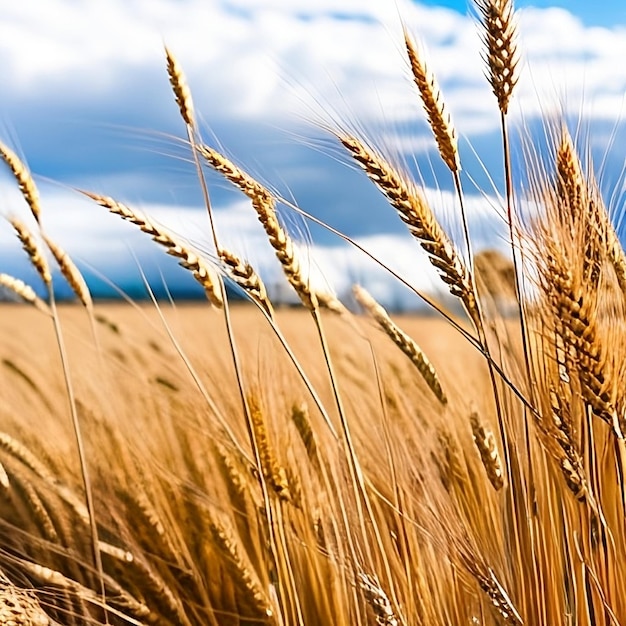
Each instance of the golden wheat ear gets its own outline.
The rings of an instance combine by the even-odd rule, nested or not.
[[[614,270],[617,281],[622,293],[626,295],[626,256],[604,204],[592,172],[588,171],[585,175],[572,138],[567,128],[564,125],[561,129],[560,139],[556,151],[556,200],[564,210],[564,218],[573,225],[589,228],[591,236],[585,240],[585,254],[592,273],[598,273],[597,262],[593,257],[592,243],[594,239],[600,238],[604,244],[603,249]]]
[[[477,411],[472,411],[470,418],[470,423],[472,430],[474,442],[479,453],[488,478],[495,490],[498,491],[504,486],[504,476],[503,467],[493,432],[483,424]]]
[[[440,278],[448,286],[450,293],[460,299],[476,328],[482,328],[482,322],[471,274],[452,242],[435,217],[424,196],[418,188],[376,151],[356,137],[337,132],[337,137],[353,158],[361,167],[372,181],[385,196],[408,228],[410,233],[427,253],[430,262],[439,272]]]
[[[265,285],[261,278],[249,262],[245,261],[235,253],[222,247],[219,251],[219,256],[221,260],[228,269],[230,278],[239,286],[243,289],[246,294],[265,311],[270,318],[274,319],[274,312],[272,304],[268,296]]]
[[[443,390],[436,370],[419,345],[393,322],[386,311],[363,287],[356,285],[352,288],[354,296],[359,303],[378,324],[400,350],[409,358],[433,393],[442,404],[446,405],[448,401],[447,397]]]
[[[35,236],[22,221],[14,217],[10,217],[10,222],[24,250],[27,254],[31,263],[48,289],[51,289],[52,278],[48,262],[39,242]]]
[[[82,274],[65,250],[64,250],[49,237],[46,235],[43,236],[45,242],[56,261],[63,276],[85,308],[92,311],[93,306],[93,302],[90,291]]]
[[[171,86],[182,117],[186,124],[193,128],[195,127],[195,119],[194,108],[190,90],[181,66],[178,61],[169,48],[165,47],[166,58],[167,62],[167,70]]]
[[[141,231],[151,236],[154,241],[164,247],[167,253],[178,259],[181,266],[191,271],[194,278],[204,289],[208,299],[215,306],[219,308],[223,307],[223,299],[220,278],[216,271],[209,263],[192,251],[167,230],[153,223],[144,215],[109,197],[85,191],[77,190],[81,193],[107,209],[112,213],[118,215],[123,219],[138,226]]]
[[[405,27],[404,32],[405,44],[414,80],[419,91],[428,120],[436,140],[440,154],[445,163],[452,172],[458,172],[461,168],[457,145],[457,134],[450,115],[446,109],[441,91],[434,75],[428,68],[411,36]]]
[[[316,309],[319,304],[316,294],[303,274],[301,263],[295,246],[291,238],[279,222],[275,198],[266,188],[224,156],[208,146],[197,146],[198,152],[208,165],[220,173],[230,182],[243,192],[251,200],[252,204],[273,248],[285,275],[304,305],[311,310]]]
[[[39,194],[31,174],[28,169],[15,153],[0,141],[0,157],[6,163],[16,180],[19,188],[33,215],[39,224],[41,211]]]
[[[512,94],[518,80],[518,69],[519,55],[517,43],[517,33],[516,18],[512,0],[473,0],[478,11],[483,30],[483,39],[486,51],[484,56],[488,69],[488,78],[502,114],[507,114]]]
[[[15,294],[25,302],[32,305],[39,310],[51,316],[51,311],[49,306],[45,301],[38,297],[36,293],[32,287],[21,280],[5,273],[0,273],[0,286],[4,287]]]

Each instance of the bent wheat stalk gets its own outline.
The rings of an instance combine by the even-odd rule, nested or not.
[[[194,162],[208,214],[211,233],[218,257],[232,270],[235,263],[235,271],[241,270],[238,276],[234,274],[236,283],[244,278],[244,284],[250,288],[250,275],[246,267],[240,267],[239,260],[232,255],[225,255],[219,243],[207,186],[200,163],[197,149],[196,132],[191,95],[181,68],[171,53],[166,47],[168,74],[181,115],[186,124],[187,135],[192,149]],[[280,599],[286,605],[282,591],[283,577],[280,566],[275,524],[275,513],[269,497],[268,487],[263,471],[250,408],[247,398],[230,315],[230,308],[223,282],[220,280],[221,297],[226,329],[234,365],[237,382],[248,434],[253,451],[263,497],[264,507],[268,522],[270,550],[279,577],[278,584],[281,589]],[[295,600],[299,623],[302,622],[295,588],[288,591]],[[287,608],[281,604],[278,612],[286,614]],[[253,299],[259,296],[259,292],[255,291]],[[262,310],[267,314],[263,305]]]
[[[50,269],[44,254],[35,238],[25,225],[16,218],[12,218],[11,222],[29,258],[45,284],[48,294],[50,309],[62,367],[71,420],[79,459],[87,509],[89,517],[94,564],[100,581],[102,603],[106,605],[106,599],[104,581],[104,573],[99,546],[99,537],[89,471],[80,422],[77,411],[75,396],[62,329],[58,313]],[[30,178],[32,189],[28,186],[22,193],[31,205],[31,201],[25,194],[34,192],[38,198],[36,187]],[[30,206],[39,224],[40,213],[35,213]],[[14,165],[19,171],[19,161]],[[35,206],[39,210],[39,203]]]

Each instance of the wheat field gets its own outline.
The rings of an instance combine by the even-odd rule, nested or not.
[[[25,161],[3,143],[0,154],[25,203],[7,220],[39,278],[36,286],[0,273],[0,285],[19,302],[1,304],[0,376],[3,392],[0,433],[0,621],[10,624],[338,625],[612,625],[626,624],[626,528],[625,355],[626,258],[584,145],[565,122],[546,121],[546,150],[524,145],[524,180],[512,164],[508,115],[518,78],[519,51],[515,11],[511,0],[475,0],[487,74],[501,126],[504,188],[499,191],[508,234],[509,255],[475,250],[470,236],[458,133],[428,60],[407,29],[401,43],[438,150],[454,185],[462,233],[455,239],[437,219],[422,188],[402,163],[345,123],[327,129],[345,155],[385,197],[450,295],[445,304],[407,284],[431,306],[432,316],[398,315],[386,310],[359,284],[348,303],[310,280],[302,248],[286,227],[282,212],[295,207],[204,139],[184,72],[173,51],[165,48],[165,67],[209,220],[211,252],[201,251],[136,208],[99,190],[76,189],[101,211],[117,215],[190,272],[207,297],[201,302],[96,303],[73,258],[46,232],[46,208]],[[283,308],[269,296],[263,278],[241,254],[224,246],[210,200],[211,177],[218,174],[248,200],[300,304]],[[57,269],[71,287],[76,302],[57,302],[52,274]],[[227,288],[238,290],[246,302],[235,301]]]

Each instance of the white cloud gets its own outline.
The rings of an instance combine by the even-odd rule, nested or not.
[[[119,0],[77,4],[68,0],[31,0],[27,3],[4,3],[0,11],[0,57],[6,94],[44,96],[53,91],[58,99],[64,91],[69,102],[76,94],[84,99],[105,97],[112,106],[123,107],[125,80],[163,72],[162,42],[166,41],[180,58],[207,120],[218,114],[261,117],[310,112],[300,101],[303,96],[313,108],[313,97],[319,97],[323,106],[345,108],[359,119],[373,114],[391,121],[421,115],[403,57],[399,13],[417,38],[423,40],[458,127],[465,134],[497,126],[494,104],[483,76],[479,39],[474,21],[447,9],[420,6],[405,0],[299,0],[286,3],[281,0],[226,0],[217,4],[200,0]],[[524,54],[524,77],[520,84],[519,103],[526,115],[539,110],[541,101],[556,102],[571,93],[566,99],[577,109],[583,96],[592,113],[603,116],[618,112],[626,81],[626,38],[622,28],[607,29],[586,27],[565,10],[523,10],[520,29]]]

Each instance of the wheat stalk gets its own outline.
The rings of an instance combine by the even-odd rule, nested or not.
[[[384,308],[361,286],[355,285],[352,290],[357,300],[363,307],[376,321],[393,342],[412,362],[432,392],[443,405],[447,404],[448,400],[439,380],[436,370],[419,345],[393,322]]]
[[[441,157],[452,172],[458,172],[461,168],[457,145],[457,136],[450,115],[446,110],[441,92],[434,75],[427,67],[420,55],[416,46],[407,30],[404,28],[404,38],[413,76],[421,97],[426,114],[437,143]]]
[[[221,307],[223,303],[219,277],[211,265],[189,249],[172,234],[165,229],[152,223],[146,216],[109,197],[104,196],[85,191],[80,192],[107,209],[112,213],[117,215],[139,227],[141,231],[151,236],[153,240],[166,248],[167,253],[178,259],[181,266],[191,271],[194,278],[203,287],[208,298],[214,306]]]

